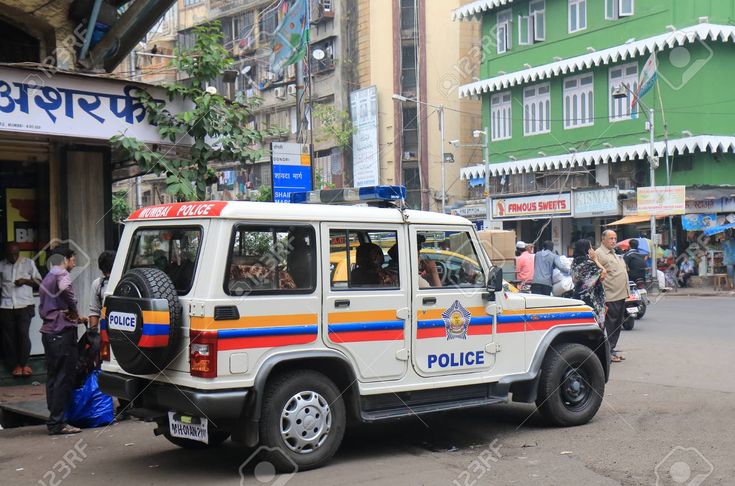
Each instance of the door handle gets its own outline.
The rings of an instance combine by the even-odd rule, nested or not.
[[[345,300],[336,300],[334,304],[335,306],[335,308],[348,308],[350,305],[350,301],[347,299],[343,299]]]
[[[424,297],[422,301],[423,303],[423,305],[435,305],[437,301],[436,297]]]

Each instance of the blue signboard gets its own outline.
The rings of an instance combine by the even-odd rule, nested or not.
[[[273,143],[271,147],[272,161],[273,201],[279,203],[289,203],[291,192],[312,191],[312,173],[311,160],[308,145],[292,143]]]

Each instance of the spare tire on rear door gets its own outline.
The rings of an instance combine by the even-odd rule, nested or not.
[[[107,331],[111,348],[117,362],[126,371],[133,374],[145,374],[158,373],[166,367],[177,351],[177,338],[181,311],[177,293],[173,283],[167,274],[157,268],[136,268],[130,270],[123,275],[116,287],[113,294],[105,299],[105,316],[104,327]]]

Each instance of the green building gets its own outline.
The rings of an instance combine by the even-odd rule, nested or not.
[[[500,221],[526,241],[552,239],[563,253],[578,236],[599,239],[601,227],[623,217],[634,223],[618,227],[625,237],[648,234],[648,220],[636,217],[636,188],[650,185],[648,110],[655,110],[655,155],[659,158],[656,185],[687,185],[687,213],[709,214],[710,218],[687,217],[687,228],[735,213],[735,95],[732,90],[735,77],[735,0],[477,0],[454,11],[455,21],[478,20],[482,21],[480,80],[460,87],[460,96],[478,96],[482,99],[484,125],[489,128],[490,193],[494,224]],[[642,68],[655,51],[658,67],[658,83],[635,106],[631,106]],[[462,174],[476,200],[484,199],[485,165],[463,168]],[[665,245],[686,245],[687,233],[682,230],[682,218],[673,218],[672,229],[664,219],[659,230]],[[484,211],[463,211],[484,219]]]

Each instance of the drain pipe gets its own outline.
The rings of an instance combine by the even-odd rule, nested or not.
[[[82,48],[80,52],[79,58],[80,60],[86,57],[91,44],[92,35],[93,35],[101,6],[102,0],[95,0],[88,22],[84,40]]]

